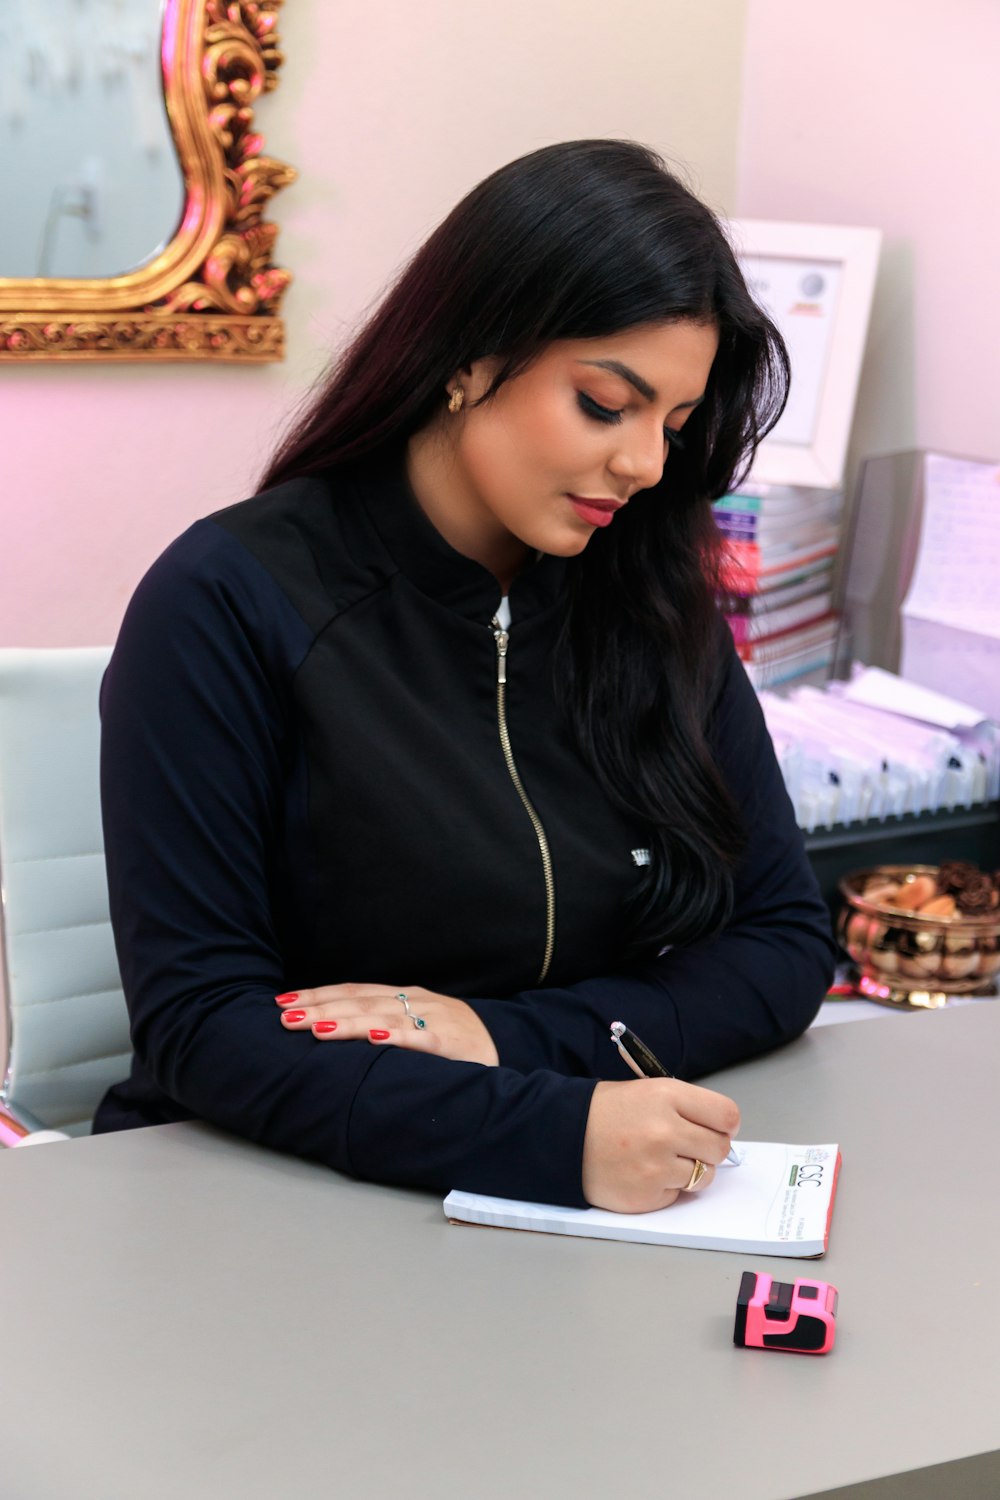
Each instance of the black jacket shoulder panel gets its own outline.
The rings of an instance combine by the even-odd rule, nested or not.
[[[241,542],[273,577],[315,635],[324,629],[334,617],[381,588],[399,569],[380,539],[355,488],[345,480],[296,479],[213,514],[209,519]]]

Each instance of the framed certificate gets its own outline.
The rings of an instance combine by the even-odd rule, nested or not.
[[[788,404],[779,422],[759,448],[751,479],[763,483],[839,488],[842,479],[874,289],[881,238],[877,229],[776,222],[743,219],[729,221],[731,239],[753,295],[775,322],[788,346],[792,375]]]

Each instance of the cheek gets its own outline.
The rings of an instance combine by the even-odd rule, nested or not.
[[[492,501],[504,502],[524,491],[526,483],[537,482],[552,462],[551,442],[547,442],[545,424],[536,413],[524,412],[512,406],[483,413],[484,420],[469,423],[463,438],[462,455],[468,475],[480,494]]]
[[[490,419],[477,433],[469,425],[468,468],[479,486],[495,492],[515,482],[519,489],[564,489],[572,478],[602,456],[604,435],[599,429],[592,431],[576,407],[554,393],[528,402],[518,400],[490,414]]]
[[[507,429],[506,424],[492,416],[490,420],[481,424],[470,423],[463,437],[461,455],[466,474],[475,490],[489,508],[495,510],[498,504],[502,505],[504,496],[518,493],[521,486],[521,471],[522,454],[520,446]]]

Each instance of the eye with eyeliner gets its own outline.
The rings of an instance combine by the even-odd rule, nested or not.
[[[577,397],[581,410],[587,415],[606,424],[615,425],[623,420],[623,409],[606,408],[584,392],[578,392]],[[684,444],[681,435],[677,430],[665,427],[663,431],[665,440],[678,449],[684,449]]]

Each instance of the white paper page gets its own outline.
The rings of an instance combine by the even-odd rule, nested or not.
[[[744,1157],[742,1165],[718,1167],[715,1179],[703,1192],[684,1195],[668,1208],[638,1215],[618,1214],[599,1209],[572,1209],[453,1191],[444,1202],[445,1216],[500,1227],[530,1229],[581,1236],[790,1256],[822,1253],[838,1150],[836,1145],[805,1145],[739,1141],[738,1146]]]
[[[869,667],[856,671],[849,682],[839,686],[838,696],[843,700],[898,714],[949,730],[974,727],[990,715],[983,708],[908,680],[877,667]],[[948,685],[952,691],[958,690],[958,683],[953,681]]]
[[[915,675],[929,689],[954,693],[974,704],[977,720],[990,719],[1000,722],[1000,637],[991,629],[978,631],[937,620],[903,614],[901,665],[902,671]]]
[[[1000,638],[1000,606],[997,599],[1000,580],[1000,466],[930,454],[925,458],[923,515],[916,566],[903,607],[903,613]]]

